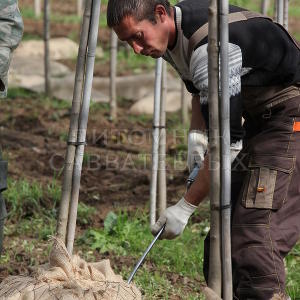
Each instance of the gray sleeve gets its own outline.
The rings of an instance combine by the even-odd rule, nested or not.
[[[207,103],[208,99],[208,64],[207,43],[197,48],[192,54],[190,64],[190,72],[192,76],[194,85],[200,92],[199,94],[201,103]],[[241,92],[241,83],[242,61],[242,55],[240,47],[234,44],[229,43],[229,90],[230,96],[234,96]]]
[[[230,107],[230,126],[231,144],[231,148],[238,152],[242,145],[243,128],[242,127],[242,110],[241,87],[242,65],[242,53],[240,47],[234,44],[229,44],[229,85]],[[207,43],[206,45],[201,46],[194,51],[191,58],[190,66],[190,70],[193,80],[194,85],[200,92],[200,104],[208,104],[208,66]]]
[[[22,18],[17,5],[17,0],[1,0],[0,3],[0,98],[5,97],[7,92],[7,76],[11,58],[11,54],[13,50],[17,47],[20,42],[22,38],[23,30],[23,23]]]

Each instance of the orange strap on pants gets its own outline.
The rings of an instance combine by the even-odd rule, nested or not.
[[[300,132],[300,122],[294,122],[293,129],[294,132]]]

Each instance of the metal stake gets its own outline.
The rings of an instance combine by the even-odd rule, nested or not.
[[[230,206],[231,196],[231,165],[230,142],[230,107],[229,84],[229,76],[228,72],[229,68],[229,36],[228,21],[229,5],[228,0],[219,0],[219,27],[220,49],[220,79],[221,95],[219,103],[220,111],[220,125],[221,133],[220,137],[221,151],[221,203],[222,207],[227,207],[226,209],[222,209],[221,214],[222,224],[221,241],[222,249],[222,294],[224,300],[230,300],[233,298],[232,291],[232,277],[231,254],[231,210]]]
[[[150,199],[150,225],[154,225],[156,221],[156,204],[157,182],[158,160],[159,141],[160,107],[161,92],[162,64],[162,58],[158,58],[156,62],[156,74],[155,85],[154,106],[153,129],[152,153],[152,174],[151,178]]]
[[[211,227],[210,234],[210,245],[209,268],[209,272],[208,285],[217,295],[221,296],[221,284],[222,280],[221,275],[221,248],[220,241],[221,237],[220,232],[220,212],[211,208],[213,207],[220,207],[220,150],[219,139],[220,135],[219,126],[219,106],[218,102],[219,92],[219,69],[218,26],[217,4],[217,0],[211,0],[208,13],[209,19],[208,50],[208,70],[209,120],[209,130],[210,174],[210,181],[211,187],[210,192],[211,212],[210,210],[211,219],[210,223]]]
[[[147,255],[150,251],[155,243],[159,238],[163,232],[165,228],[166,225],[163,225],[163,226],[152,241],[140,259],[136,265],[127,282],[129,284],[130,284],[133,278],[140,266],[141,266]]]

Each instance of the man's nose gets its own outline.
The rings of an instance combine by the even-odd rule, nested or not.
[[[135,54],[140,54],[143,48],[144,47],[142,47],[136,43],[134,41],[132,44],[133,51],[134,49]]]

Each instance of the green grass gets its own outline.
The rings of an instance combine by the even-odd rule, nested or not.
[[[78,203],[77,222],[77,223],[81,225],[86,225],[92,222],[93,217],[94,217],[97,212],[97,211],[95,208],[80,202]]]
[[[207,221],[199,224],[189,225],[182,236],[172,241],[162,240],[157,242],[147,257],[147,262],[143,268],[139,270],[134,280],[143,290],[150,299],[159,295],[167,299],[166,294],[174,288],[167,277],[167,274],[175,273],[191,279],[200,279],[203,281],[202,271],[203,255],[203,242],[204,236],[207,231]],[[137,212],[134,216],[130,216],[125,212],[121,212],[117,214],[109,213],[104,224],[104,229],[88,229],[78,242],[79,245],[84,244],[90,248],[98,250],[101,253],[108,253],[114,256],[130,256],[137,262],[140,257],[150,243],[153,238],[148,225],[148,218],[143,212]],[[124,278],[127,278],[132,270],[125,267],[120,270]],[[149,262],[151,262],[152,269],[149,270]]]
[[[77,14],[72,14],[66,15],[56,14],[52,12],[50,14],[50,22],[61,23],[77,24],[81,22],[81,17],[77,16]],[[25,7],[21,7],[20,12],[21,10],[21,14],[24,19],[28,19],[43,20],[43,14],[42,12],[40,17],[36,17],[35,14],[34,10],[32,7],[24,6]]]
[[[59,99],[52,97],[48,97],[43,93],[37,93],[24,88],[9,88],[8,91],[7,97],[7,101],[21,98],[22,99],[29,99],[38,100],[38,105],[42,105],[47,108],[51,108],[60,110],[61,109],[67,109],[71,108],[71,102],[69,101]]]
[[[23,34],[22,41],[37,40],[42,40],[42,36],[40,36],[37,34],[33,34],[25,32]]]
[[[298,34],[297,32],[294,36],[297,41],[300,41],[300,31]]]
[[[288,270],[287,273],[287,291],[291,298],[294,299],[300,299],[300,243],[298,243],[286,258],[286,265]]]
[[[17,181],[13,181],[9,180],[8,183],[8,190],[4,193],[4,197],[6,198],[9,209],[9,219],[13,219],[18,221],[25,217],[29,216],[33,216],[41,213],[40,201],[43,195],[43,191],[41,185],[36,182],[30,183],[24,180]]]
[[[51,182],[44,188],[41,184],[36,181],[30,182],[24,179],[17,180],[19,181],[12,180],[8,180],[8,189],[3,193],[7,203],[9,213],[8,216],[9,221],[18,222],[25,219],[29,220],[32,218],[37,218],[46,217],[50,219],[56,216],[56,206],[60,199],[61,190],[55,179]]]
[[[80,17],[77,15],[72,14],[68,15],[52,14],[50,17],[50,22],[70,24],[80,24],[81,22],[81,17]]]
[[[29,7],[22,7],[20,10],[21,14],[23,19],[40,19],[36,17],[33,8]]]
[[[99,103],[91,101],[90,109],[90,113],[93,114],[100,112],[109,112],[110,108],[110,107],[109,103]]]
[[[289,16],[293,16],[298,17],[300,16],[300,9],[299,2],[297,6],[296,2],[294,6],[290,6],[289,9]]]
[[[163,240],[159,240],[155,245],[149,254],[143,266],[138,271],[134,278],[134,282],[138,285],[145,294],[147,299],[159,299],[157,298],[169,299],[169,295],[180,294],[180,288],[171,283],[169,274],[177,274],[182,278],[187,278],[191,280],[195,280],[192,293],[185,295],[183,299],[202,299],[199,282],[204,282],[202,271],[203,257],[203,240],[208,230],[209,226],[208,220],[206,219],[198,224],[189,224],[180,238],[171,241]],[[78,246],[84,244],[90,248],[109,255],[118,257],[131,256],[136,263],[153,238],[150,232],[148,224],[148,218],[143,212],[138,212],[134,215],[130,215],[125,212],[120,212],[116,214],[110,212],[107,217],[104,224],[104,229],[90,229],[85,232],[78,241]],[[299,299],[300,295],[300,244],[295,247],[286,260],[288,272],[287,281],[287,291],[292,299]],[[134,266],[131,267],[123,266],[117,271],[121,273],[124,278],[128,278]],[[202,217],[207,217],[207,213],[201,212]],[[183,282],[179,281],[179,286],[183,286]]]
[[[37,93],[36,93],[24,88],[9,88],[8,91],[7,98],[13,100],[18,98],[29,99],[35,98],[37,97]]]
[[[128,53],[124,48],[123,51],[118,51],[118,61],[125,61],[129,69],[133,69],[135,74],[140,73],[142,68],[148,68],[146,69],[154,68],[156,61],[156,60],[150,57],[146,57],[141,55],[136,55],[131,49]]]
[[[204,203],[196,214],[200,215],[203,221],[199,223],[189,223],[182,236],[172,241],[164,240],[159,240],[148,255],[145,263],[135,276],[134,281],[141,289],[145,295],[145,299],[170,299],[170,295],[179,295],[183,299],[201,299],[201,285],[204,281],[202,272],[203,256],[203,240],[209,228],[208,215],[208,204]],[[22,248],[28,258],[27,263],[32,266],[39,262],[34,255],[39,242],[47,240],[55,231],[57,213],[56,208],[60,198],[61,190],[58,182],[54,179],[43,187],[40,183],[23,180],[15,181],[9,180],[8,189],[4,194],[7,201],[9,216],[5,230],[5,234],[13,239],[15,237],[25,237]],[[116,272],[121,274],[124,279],[128,278],[134,266],[154,237],[149,231],[148,215],[141,210],[131,214],[121,211],[117,213],[110,212],[104,222],[104,228],[91,228],[85,231],[77,241],[77,248],[82,250],[86,257],[93,258],[91,250],[114,257],[131,257],[132,266],[127,264],[115,268]],[[287,270],[287,290],[292,299],[300,299],[300,244],[298,244],[286,259]],[[78,220],[81,225],[86,225],[92,222],[96,209],[80,202],[78,209]],[[7,263],[11,260],[24,263],[24,254],[18,252],[14,253],[10,252],[0,257],[0,263]],[[182,288],[186,279],[189,283],[190,292],[182,294]],[[173,275],[178,277],[175,285],[172,281]]]
[[[6,224],[5,231],[5,236],[17,236],[22,237],[26,236],[26,240],[30,238],[36,239],[36,242],[40,241],[48,241],[49,237],[55,234],[56,223],[56,219],[54,218],[45,217],[41,215],[41,216],[30,217],[30,218],[20,220],[17,225],[10,223]]]
[[[133,72],[134,74],[138,74],[142,72],[143,70],[148,69],[146,70],[153,69],[154,71],[156,60],[150,57],[146,57],[141,55],[136,55],[130,47],[129,52],[125,47],[121,46],[122,47],[119,47],[117,56],[118,64],[117,66],[118,70],[117,69],[118,74],[123,73],[127,71]],[[96,62],[99,63],[108,63],[110,60],[110,50],[108,49],[103,49],[103,57],[99,58],[96,58]]]
[[[149,125],[150,126],[151,126],[152,118],[152,116],[147,114],[142,114],[138,115],[128,115],[128,121],[132,122],[133,123],[137,123],[137,122],[145,126]]]

